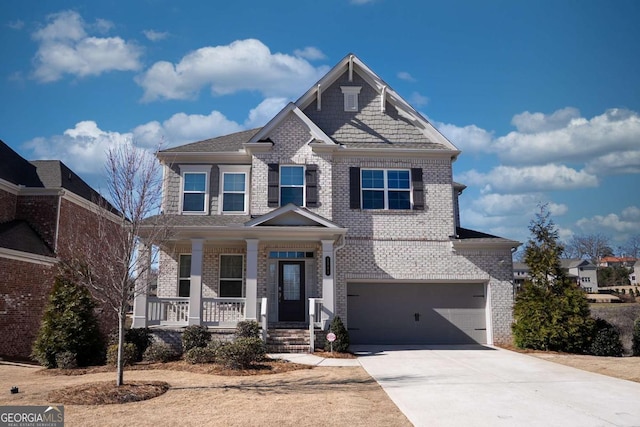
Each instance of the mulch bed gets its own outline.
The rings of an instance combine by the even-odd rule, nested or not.
[[[143,381],[134,381],[128,382],[120,386],[116,386],[115,381],[105,381],[85,384],[52,391],[48,396],[49,400],[57,403],[81,405],[92,405],[121,404],[146,400],[159,396],[165,393],[170,387],[168,383],[159,381],[141,382]]]
[[[325,358],[342,359],[355,359],[357,358],[354,354],[346,352],[343,353],[334,351],[334,352],[327,351],[323,350],[315,350],[314,355]]]

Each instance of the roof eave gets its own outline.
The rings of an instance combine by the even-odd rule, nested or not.
[[[405,156],[425,158],[436,158],[455,159],[460,153],[461,151],[445,149],[432,149],[410,148],[399,148],[395,147],[391,148],[351,148],[347,146],[343,146],[334,152],[335,155],[344,156],[357,156],[380,157],[392,157]]]
[[[251,154],[244,149],[241,150],[228,152],[213,152],[209,151],[203,152],[161,152],[157,153],[157,157],[161,163],[165,164],[194,163],[215,163],[220,161],[230,163],[251,163]]]

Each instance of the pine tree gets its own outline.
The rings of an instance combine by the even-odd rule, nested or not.
[[[582,290],[569,279],[561,266],[560,259],[565,248],[558,241],[558,232],[544,204],[529,227],[531,237],[526,245],[524,260],[530,269],[530,276],[525,282],[521,290],[516,297],[514,308],[514,319],[513,332],[516,346],[523,348],[581,353],[588,349],[593,332],[594,321],[590,316],[588,302]]]

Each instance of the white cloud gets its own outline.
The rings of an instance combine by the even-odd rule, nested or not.
[[[488,150],[493,139],[493,134],[475,125],[469,125],[462,127],[457,126],[453,124],[449,124],[437,122],[432,122],[433,125],[457,147],[463,151],[480,152]]]
[[[196,96],[202,87],[209,86],[213,95],[224,95],[244,90],[257,91],[268,97],[294,96],[298,95],[321,77],[328,69],[323,66],[315,68],[302,58],[279,53],[273,53],[260,40],[249,39],[236,41],[228,45],[201,48],[186,55],[176,65],[166,61],[157,62],[135,80],[144,90],[143,101],[152,101],[158,99],[190,99]]]
[[[19,19],[17,20],[8,22],[6,25],[11,29],[16,30],[20,30],[24,27],[25,23],[21,20]]]
[[[410,82],[415,82],[416,80],[410,73],[403,71],[401,71],[397,73],[397,77],[402,80],[404,80]]]
[[[542,194],[538,193],[528,194],[497,194],[493,193],[480,196],[472,202],[471,208],[477,211],[481,211],[485,216],[496,216],[500,217],[509,216],[524,216],[528,218],[533,216],[538,210],[538,206],[542,203],[546,203],[551,214],[555,216],[560,216],[565,214],[569,211],[567,205],[550,202],[545,202],[546,197]]]
[[[94,25],[87,25],[79,14],[73,11],[65,11],[47,16],[47,25],[33,33],[33,37],[39,44],[38,50],[34,58],[35,68],[33,75],[38,80],[42,82],[50,82],[58,80],[65,74],[69,74],[81,77],[96,75],[113,70],[124,71],[136,70],[140,68],[139,58],[142,50],[134,44],[125,41],[119,37],[110,37],[104,38],[89,36],[86,31],[92,27],[99,31],[107,31],[112,25],[109,21],[99,20]]]
[[[577,116],[577,109],[566,108],[547,116],[536,113],[525,113],[515,116],[513,121],[519,129],[526,131],[512,132],[496,140],[492,148],[503,162],[515,164],[544,164],[550,162],[566,162],[581,163],[602,157],[601,161],[606,163],[606,156],[621,152],[640,153],[640,117],[637,112],[621,109],[611,109],[588,120]],[[598,167],[596,161],[590,170]]]
[[[640,149],[633,151],[625,151],[613,152],[593,159],[587,162],[585,170],[590,173],[601,175],[632,174],[636,174],[640,173]]]
[[[375,2],[377,0],[350,0],[350,3],[356,5],[362,5]]]
[[[285,98],[267,98],[261,102],[258,106],[250,110],[248,117],[244,124],[247,129],[259,127],[264,125],[286,106],[288,100]]]
[[[597,187],[599,178],[584,171],[578,171],[564,165],[548,164],[543,166],[518,167],[504,166],[498,166],[487,173],[479,172],[474,169],[469,171],[463,172],[457,180],[473,185],[484,187],[485,192],[513,193],[560,190],[568,190],[591,187]]]
[[[415,106],[420,107],[427,105],[429,102],[429,98],[420,94],[420,93],[414,91],[410,96],[409,99],[411,104]]]
[[[624,209],[620,214],[612,213],[604,215],[596,215],[590,218],[582,218],[575,223],[579,227],[585,232],[591,233],[596,232],[607,234],[612,233],[620,233],[620,234],[637,232],[640,228],[640,208],[635,206],[631,206]]]
[[[322,51],[315,47],[308,46],[301,50],[299,49],[294,50],[294,54],[299,57],[304,58],[310,60],[317,60],[326,59],[326,55]]]
[[[159,41],[165,39],[169,36],[169,32],[161,32],[153,30],[144,30],[143,33],[148,40],[153,41]]]

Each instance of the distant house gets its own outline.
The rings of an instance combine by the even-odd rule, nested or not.
[[[621,266],[627,268],[632,268],[637,260],[636,258],[630,257],[618,257],[610,256],[608,257],[604,257],[599,261],[598,266],[601,267],[610,267]]]
[[[597,292],[598,288],[597,270],[597,266],[588,261],[583,259],[562,259],[561,262],[562,268],[567,271],[569,277],[573,279],[576,283],[588,293]]]
[[[134,325],[174,328],[194,324],[220,329],[234,327],[241,319],[259,320],[272,339],[282,328],[312,333],[314,327],[326,329],[334,316],[340,316],[349,330],[352,343],[411,344],[511,343],[512,303],[512,251],[520,243],[460,227],[457,199],[465,186],[452,181],[452,169],[460,151],[355,55],[347,55],[294,103],[287,105],[262,128],[221,136],[161,151],[157,154],[165,170],[164,215],[175,223],[174,236],[160,249],[157,296],[138,295],[134,308]]]
[[[598,285],[597,282],[597,267],[588,261],[580,259],[561,259],[561,265],[567,274],[567,276],[588,293],[597,292]],[[522,286],[529,275],[530,268],[526,263],[518,262],[514,262],[513,267],[514,283],[518,288]]]
[[[0,140],[0,338],[0,356],[26,359],[29,355],[57,271],[56,266],[59,260],[71,256],[89,245],[100,245],[95,236],[98,206],[94,201],[100,200],[99,194],[59,160],[36,161],[28,162]],[[102,324],[105,332],[115,324],[115,317],[108,311],[102,310]],[[119,232],[115,221],[113,232]]]
[[[640,285],[640,259],[637,259],[633,265],[632,270],[629,276],[630,284],[634,286]]]

